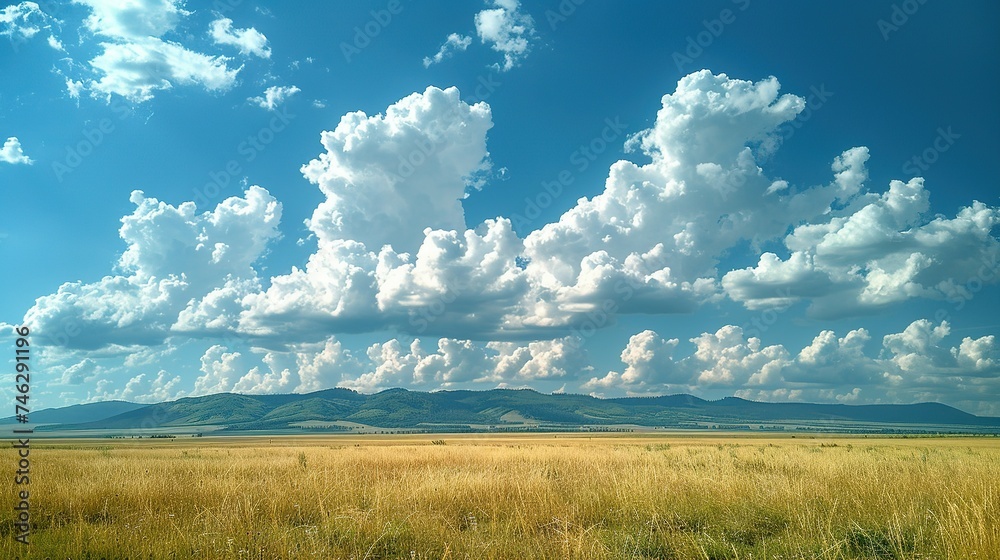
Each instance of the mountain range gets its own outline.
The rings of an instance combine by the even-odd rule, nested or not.
[[[30,416],[33,423],[40,424],[70,424],[91,422],[146,407],[147,405],[122,401],[104,401],[85,404],[79,404],[63,407],[46,409],[32,412]],[[0,425],[16,423],[15,416],[0,419]]]
[[[39,432],[92,430],[115,432],[171,431],[190,432],[210,431],[214,433],[312,431],[529,431],[714,428],[719,429],[812,430],[878,432],[907,431],[947,431],[1000,432],[1000,418],[976,416],[940,403],[865,405],[755,402],[733,397],[710,401],[684,394],[652,397],[599,398],[575,394],[544,394],[528,389],[497,389],[485,391],[446,391],[426,392],[392,389],[365,395],[342,387],[304,394],[254,395],[224,393],[146,405],[116,401],[77,405],[31,413]],[[13,424],[13,417],[0,420],[1,424]]]

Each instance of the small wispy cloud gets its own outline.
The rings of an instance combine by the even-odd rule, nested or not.
[[[437,53],[431,57],[424,57],[423,64],[425,68],[437,63],[441,63],[444,59],[452,57],[455,52],[465,51],[470,45],[472,41],[472,37],[460,35],[456,33],[451,33],[440,47]]]
[[[297,86],[272,86],[267,88],[262,96],[248,98],[248,101],[256,104],[262,108],[269,110],[273,110],[293,95],[301,91]]]

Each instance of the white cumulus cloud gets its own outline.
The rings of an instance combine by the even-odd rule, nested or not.
[[[810,312],[820,317],[850,315],[919,298],[942,300],[962,295],[970,278],[995,283],[996,274],[981,275],[981,270],[994,270],[1000,256],[1000,243],[990,232],[1000,221],[1000,210],[977,201],[959,211],[955,217],[928,216],[929,194],[921,177],[906,181],[891,180],[888,191],[882,194],[866,193],[857,196],[844,210],[831,212],[827,218],[796,226],[783,242],[789,254],[784,260],[774,253],[764,253],[756,266],[728,272],[721,281],[729,297],[753,309],[785,305],[802,300],[811,301]]]
[[[793,119],[804,106],[803,98],[778,94],[779,83],[773,78],[754,83],[701,71],[680,79],[675,92],[664,96],[654,126],[632,136],[627,145],[641,149],[652,161],[642,166],[623,159],[612,165],[602,194],[582,199],[556,221],[531,232],[525,239],[526,267],[534,285],[552,294],[563,312],[583,303],[593,305],[615,298],[621,311],[666,312],[688,311],[715,297],[717,290],[717,267],[721,255],[744,240],[757,244],[783,234],[790,224],[821,215],[837,196],[832,188],[819,188],[791,194],[766,193],[773,183],[758,166],[756,153],[763,145],[773,149],[778,126]],[[630,296],[614,295],[614,288]]]
[[[321,135],[322,151],[300,170],[323,196],[306,224],[318,246],[303,264],[262,279],[254,266],[278,234],[281,204],[257,186],[199,216],[192,202],[173,206],[135,192],[136,212],[124,218],[120,233],[127,246],[116,273],[98,281],[65,283],[56,293],[38,299],[27,319],[56,333],[69,320],[84,327],[66,345],[77,348],[150,346],[179,333],[199,337],[248,337],[268,350],[216,350],[205,366],[200,391],[218,388],[251,392],[315,390],[337,384],[364,390],[401,386],[429,389],[487,383],[513,385],[560,381],[594,392],[736,394],[776,400],[812,399],[833,402],[884,402],[950,398],[984,394],[996,388],[998,356],[993,337],[952,340],[948,323],[917,321],[877,341],[868,328],[821,332],[798,349],[767,343],[750,326],[724,325],[694,336],[662,336],[651,330],[636,333],[621,352],[622,367],[595,374],[577,343],[622,315],[685,313],[729,299],[770,313],[808,305],[813,315],[858,315],[925,298],[972,298],[969,278],[995,282],[1000,243],[993,235],[1000,210],[976,201],[951,216],[931,215],[930,194],[921,178],[890,182],[882,193],[869,186],[869,149],[858,145],[830,155],[827,180],[811,187],[769,176],[763,167],[780,146],[780,130],[806,107],[802,97],[781,93],[777,78],[743,81],[705,70],[681,78],[674,91],[662,97],[653,124],[623,142],[646,163],[622,160],[611,165],[601,192],[578,200],[558,219],[520,237],[503,215],[468,225],[463,201],[492,168],[487,142],[494,115],[486,103],[466,104],[457,89],[430,88],[404,97],[375,115],[352,111]],[[387,331],[416,336],[418,340],[389,339],[352,352],[334,334]],[[608,118],[615,137],[625,138],[628,125]]]
[[[489,107],[484,103],[469,105],[462,101],[456,88],[441,89],[430,87],[423,92],[410,95],[388,107],[384,114],[369,116],[359,111],[344,115],[335,130],[323,132],[321,139],[325,152],[301,168],[305,178],[319,186],[326,198],[314,212],[308,223],[321,243],[351,239],[363,243],[370,251],[377,251],[388,244],[398,251],[410,252],[418,249],[424,228],[465,230],[464,213],[461,202],[475,175],[489,167],[486,133],[493,125]]]
[[[475,26],[477,34],[482,42],[504,56],[503,63],[496,66],[505,72],[518,65],[530,51],[530,41],[535,34],[533,17],[521,11],[520,0],[492,0],[493,8],[480,11],[475,16]]]
[[[8,137],[0,150],[0,161],[11,164],[32,164],[33,160],[24,154],[20,141],[17,137]]]
[[[613,323],[618,314],[687,313],[727,296],[753,309],[783,309],[806,299],[818,314],[828,307],[846,315],[922,297],[940,297],[961,289],[954,270],[974,271],[997,252],[998,241],[990,235],[997,211],[977,202],[954,218],[926,218],[929,196],[921,180],[893,181],[885,194],[867,192],[867,147],[851,147],[832,159],[830,182],[808,188],[774,185],[782,181],[767,176],[760,164],[779,147],[779,130],[805,107],[803,98],[781,93],[774,77],[751,83],[702,70],[680,79],[674,92],[664,96],[652,127],[633,134],[626,143],[651,160],[641,165],[624,159],[611,165],[603,193],[580,200],[560,217],[520,238],[503,216],[467,228],[462,200],[491,166],[485,137],[493,124],[489,105],[464,103],[457,89],[431,88],[405,97],[374,116],[358,111],[344,115],[334,130],[321,133],[324,151],[300,170],[325,196],[306,223],[319,245],[304,265],[262,283],[255,276],[225,279],[179,313],[173,329],[218,332],[237,324],[240,334],[271,338],[282,344],[317,343],[333,333],[392,329],[412,335],[527,340],[583,334]],[[747,339],[740,360],[743,370],[703,368],[701,380],[722,386],[745,377],[741,372],[761,361],[779,363],[785,358]],[[726,255],[743,247],[758,261],[754,267],[720,271]],[[625,136],[626,124],[608,118],[617,135]],[[210,249],[213,256],[233,249],[224,242]],[[757,251],[783,242],[788,251]],[[712,334],[727,340],[743,334],[727,331]],[[753,379],[762,384],[776,366]]]
[[[509,382],[525,383],[576,376],[580,371],[589,371],[579,339],[567,337],[548,341],[538,341],[530,343],[491,342],[484,345],[465,340],[446,338],[437,339],[436,346],[428,348],[428,344],[416,338],[407,346],[396,339],[371,345],[367,351],[367,362],[361,364],[362,373],[340,384],[366,393],[393,387],[407,387],[421,389],[453,388],[474,383],[487,383],[506,386]]]
[[[183,379],[177,375],[172,375],[164,370],[160,370],[155,376],[147,373],[141,373],[128,379],[120,388],[116,388],[117,381],[105,378],[97,380],[94,390],[88,392],[87,402],[97,402],[113,400],[121,400],[139,403],[150,404],[173,400],[185,396],[186,392],[179,388]]]
[[[40,297],[25,315],[25,321],[45,332],[62,332],[66,325],[75,325],[79,334],[68,338],[65,345],[74,348],[99,348],[116,344],[158,345],[174,332],[189,333],[231,331],[235,324],[220,325],[221,310],[229,310],[235,323],[241,298],[260,289],[254,263],[262,256],[269,242],[277,237],[282,206],[264,189],[253,186],[241,197],[232,197],[220,202],[214,210],[197,215],[194,203],[188,202],[175,206],[147,197],[140,191],[133,192],[131,200],[136,206],[135,212],[123,219],[119,234],[128,246],[117,263],[123,274],[105,277],[96,282],[67,282],[56,293]]]
[[[905,327],[902,332],[884,335],[880,346],[872,343],[870,333],[864,328],[851,330],[841,337],[831,330],[823,330],[807,345],[796,352],[780,344],[767,346],[757,337],[747,336],[741,327],[728,325],[692,338],[693,352],[678,356],[678,339],[665,340],[653,331],[644,331],[632,336],[621,355],[625,369],[623,373],[612,371],[602,377],[592,377],[580,387],[601,394],[618,391],[634,394],[689,393],[705,396],[720,391],[755,400],[863,403],[941,401],[989,412],[997,407],[987,396],[1000,389],[1000,351],[993,336],[963,339],[958,346],[949,345],[950,325],[946,322],[936,323],[920,318]]]

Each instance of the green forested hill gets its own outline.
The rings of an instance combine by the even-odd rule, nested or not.
[[[900,405],[858,405],[754,402],[732,397],[711,402],[688,395],[602,399],[586,395],[540,393],[530,390],[451,391],[423,392],[393,389],[369,395],[338,388],[306,394],[278,395],[253,395],[219,394],[149,405],[83,422],[68,420],[56,429],[105,429],[116,430],[190,426],[220,426],[235,430],[263,430],[286,429],[303,422],[349,422],[392,429],[433,428],[437,426],[472,426],[478,429],[515,426],[564,427],[627,425],[658,427],[692,427],[697,424],[734,425],[753,423],[792,423],[796,422],[858,424],[907,424],[994,427],[1000,426],[1000,419],[975,416],[940,403],[924,403]],[[86,418],[77,407],[73,418]],[[49,414],[58,418],[58,410]]]

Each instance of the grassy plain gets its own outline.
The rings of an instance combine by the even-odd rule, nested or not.
[[[813,559],[992,559],[1000,549],[1000,438],[906,438],[661,435],[559,436],[385,436],[184,438],[171,440],[33,441],[30,489],[33,527],[28,548],[14,541],[14,477],[4,477],[6,502],[0,509],[0,558],[97,559],[260,559],[283,558],[362,559],[509,559],[532,558],[616,559]],[[0,465],[16,465],[15,453],[9,448],[0,451]]]

